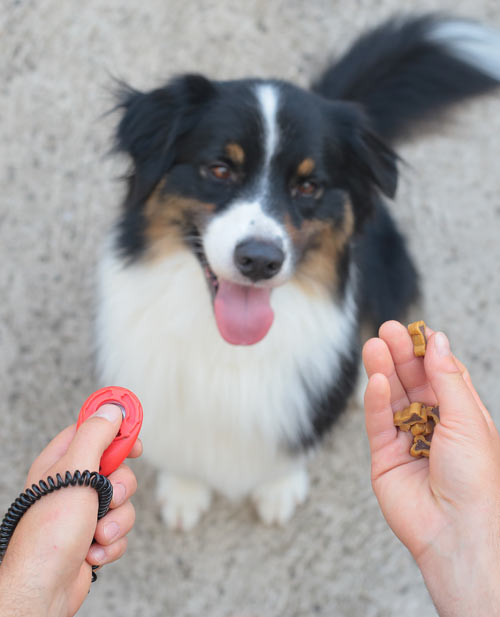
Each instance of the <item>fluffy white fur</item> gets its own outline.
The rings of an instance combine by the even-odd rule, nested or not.
[[[349,292],[343,306],[336,305],[326,292],[306,293],[293,280],[273,290],[271,298],[276,320],[264,340],[251,347],[232,346],[223,340],[216,327],[211,300],[200,264],[190,250],[182,250],[157,262],[137,262],[127,266],[108,248],[101,264],[99,281],[98,352],[100,375],[107,384],[124,385],[135,391],[144,405],[144,423],[141,435],[145,448],[145,457],[160,470],[159,497],[166,504],[162,514],[169,525],[189,528],[210,504],[209,487],[233,499],[252,494],[261,517],[268,522],[285,522],[307,493],[307,480],[302,461],[287,455],[284,443],[287,438],[294,439],[309,427],[304,382],[318,395],[325,390],[353,333],[353,294]]]
[[[286,445],[311,435],[308,392],[319,398],[334,384],[340,360],[355,336],[354,272],[350,272],[345,298],[341,303],[312,281],[303,287],[293,278],[294,260],[285,226],[272,218],[272,189],[281,143],[280,106],[289,94],[278,82],[251,82],[252,103],[261,120],[253,138],[261,141],[259,166],[232,203],[226,204],[199,233],[210,268],[221,279],[245,283],[233,262],[235,246],[247,238],[263,238],[279,245],[287,256],[279,274],[258,284],[272,287],[271,304],[276,318],[266,337],[254,346],[237,347],[225,342],[217,329],[208,284],[197,257],[186,247],[161,259],[136,256],[128,265],[109,248],[101,263],[98,326],[100,376],[108,383],[130,387],[141,397],[146,414],[142,434],[147,459],[160,470],[158,492],[165,521],[175,527],[191,528],[210,504],[213,489],[235,500],[250,494],[262,519],[268,523],[288,521],[296,505],[306,498],[308,483],[304,459],[288,453]],[[460,20],[429,19],[427,31],[417,35],[439,43],[458,58],[499,80],[500,76],[499,34],[473,23]],[[378,31],[373,52],[383,65],[388,59],[394,66],[387,75],[391,100],[399,82],[397,70],[408,72],[417,89],[425,82],[422,72],[430,61],[425,57],[408,70],[405,50],[394,37],[392,24]],[[144,135],[138,135],[137,96],[133,91],[125,103],[127,122],[119,126],[120,147],[144,164],[154,153],[143,151]],[[392,196],[392,183],[379,177],[395,174],[386,152],[367,177],[375,177],[382,191]],[[402,102],[401,119],[395,107],[395,132],[409,111],[425,115],[435,102],[430,92],[428,101],[411,109],[412,102]],[[351,58],[354,82],[369,76],[357,57],[359,50]],[[373,165],[361,150],[350,143],[360,161],[352,169],[353,175]],[[488,91],[487,84],[471,86],[470,95]],[[381,42],[384,36],[393,37],[394,52]],[[409,25],[409,33],[420,27],[418,21]],[[147,137],[152,127],[146,121],[144,128]],[[442,63],[440,51],[435,52],[436,63]],[[456,99],[467,96],[466,88]],[[143,108],[148,121],[150,108]],[[361,94],[358,103],[365,104]]]
[[[283,226],[264,211],[262,202],[255,201],[251,202],[236,202],[225,212],[217,216],[211,221],[203,235],[203,244],[205,253],[211,268],[219,278],[225,278],[237,283],[248,284],[248,280],[237,269],[234,260],[234,251],[238,243],[251,237],[275,243],[284,251],[285,259],[280,271],[271,279],[260,281],[258,287],[274,287],[288,280],[292,274],[293,264],[290,239]]]
[[[339,367],[340,354],[348,348],[353,336],[355,310],[352,285],[342,305],[337,305],[330,294],[310,281],[306,290],[290,278],[293,271],[292,245],[285,228],[267,213],[270,164],[280,144],[278,123],[279,89],[267,83],[254,89],[262,118],[265,156],[250,201],[237,201],[211,221],[203,234],[203,247],[209,263],[216,275],[239,283],[247,282],[234,265],[234,248],[249,236],[276,242],[287,256],[279,274],[259,285],[273,287],[270,301],[276,317],[268,335],[257,345],[240,347],[225,342],[216,326],[210,293],[199,261],[188,247],[155,262],[147,260],[125,266],[109,247],[101,263],[98,329],[100,374],[108,383],[125,384],[137,393],[146,413],[142,432],[146,457],[159,471],[158,493],[165,522],[171,527],[192,528],[210,504],[212,488],[234,500],[250,494],[263,521],[270,523],[285,523],[308,494],[308,481],[303,456],[290,456],[286,445],[311,432],[306,387],[320,397],[328,388]]]

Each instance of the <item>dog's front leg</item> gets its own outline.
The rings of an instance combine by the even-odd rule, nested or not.
[[[251,497],[261,520],[266,524],[270,525],[275,524],[282,525],[288,522],[293,515],[297,507],[305,501],[308,494],[309,486],[308,474],[305,466],[305,462],[301,461],[296,463],[289,472],[260,486],[254,490]]]
[[[157,495],[161,505],[161,512],[163,520],[169,528],[179,531],[188,531],[195,527],[210,505],[213,494],[208,486],[196,480],[179,476],[162,471],[158,475],[157,490]]]

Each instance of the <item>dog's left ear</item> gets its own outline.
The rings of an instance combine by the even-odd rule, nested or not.
[[[176,157],[176,143],[180,136],[189,131],[198,118],[204,105],[216,96],[216,86],[202,75],[187,74],[174,79],[162,87],[148,92],[141,92],[121,83],[117,92],[118,104],[116,108],[122,110],[122,116],[116,131],[115,149],[129,155],[132,162],[132,168],[129,178],[129,192],[124,205],[129,208],[136,208],[146,199],[164,174],[168,172]]]
[[[397,165],[399,158],[395,152],[389,147],[371,130],[369,120],[359,107],[352,105],[344,105],[344,117],[342,122],[338,124],[341,148],[341,166],[342,180],[350,194],[356,216],[357,228],[361,226],[365,219],[373,212],[375,203],[380,192],[391,198],[395,196],[398,180],[398,172]]]

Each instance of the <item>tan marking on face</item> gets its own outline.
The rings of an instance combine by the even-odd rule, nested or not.
[[[338,282],[338,262],[341,255],[353,233],[354,227],[354,216],[350,202],[346,201],[344,208],[344,217],[340,226],[336,226],[330,221],[320,221],[316,220],[304,221],[299,229],[294,227],[289,220],[284,223],[298,253],[302,255],[296,270],[294,281],[308,294],[315,295],[333,292]]]
[[[313,171],[315,167],[315,161],[311,158],[308,157],[302,161],[299,165],[297,169],[297,175],[302,177],[306,177],[310,175]]]
[[[343,229],[346,236],[346,241],[350,238],[354,232],[355,226],[354,214],[352,205],[350,201],[346,200],[344,207],[344,220]]]
[[[199,228],[204,226],[205,222],[209,215],[216,207],[212,204],[205,203],[197,200],[176,195],[164,195],[160,185],[147,201],[144,212],[146,221],[146,233],[148,249],[148,258],[157,260],[185,248],[184,232],[185,226],[192,222]]]
[[[226,145],[225,149],[226,153],[233,163],[237,165],[242,165],[245,160],[245,154],[243,149],[238,143],[232,142]]]

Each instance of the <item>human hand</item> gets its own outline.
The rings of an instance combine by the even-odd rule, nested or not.
[[[372,459],[372,486],[386,520],[400,540],[407,546],[420,568],[435,604],[442,615],[497,615],[500,607],[497,588],[500,550],[500,436],[487,410],[481,401],[464,366],[450,352],[448,341],[445,335],[427,330],[428,342],[425,359],[414,357],[412,342],[406,328],[397,322],[387,322],[381,327],[378,338],[369,340],[364,346],[363,357],[369,380],[365,396],[366,424]],[[416,401],[431,405],[439,404],[441,422],[435,427],[429,459],[416,459],[409,454],[412,436],[394,428],[393,413]]]
[[[30,615],[71,616],[77,612],[88,593],[91,579],[91,565],[103,565],[119,559],[125,551],[127,544],[126,535],[132,527],[135,519],[134,509],[129,499],[135,492],[137,485],[134,474],[128,466],[122,465],[108,477],[113,486],[113,497],[109,512],[97,523],[98,496],[95,490],[89,487],[68,487],[46,496],[32,506],[22,517],[11,539],[0,569],[0,614]],[[27,487],[57,473],[64,475],[66,471],[98,470],[101,456],[118,432],[122,419],[120,407],[108,403],[100,408],[76,430],[76,424],[68,427],[56,436],[35,460],[28,473]],[[136,457],[142,453],[142,444],[138,439],[129,456]],[[96,543],[90,545],[95,535]]]

